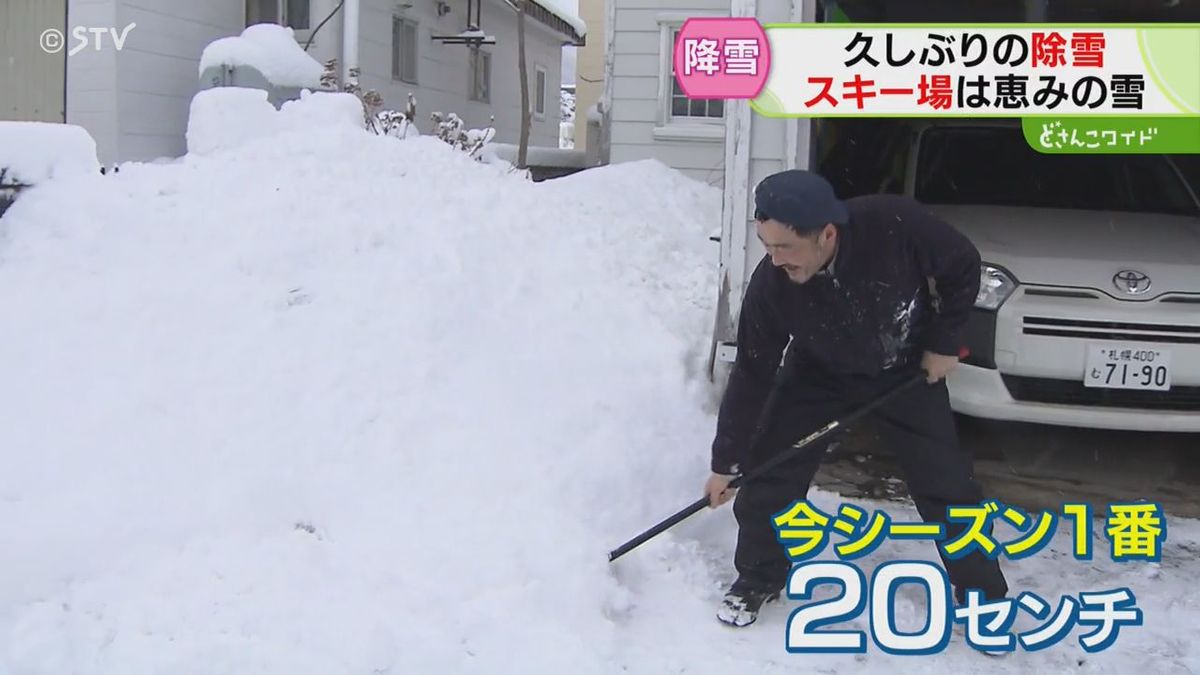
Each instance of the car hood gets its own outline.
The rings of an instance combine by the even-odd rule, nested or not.
[[[1151,287],[1139,300],[1150,299],[1167,292],[1200,293],[1200,218],[1157,214],[1012,207],[926,205],[929,209],[969,237],[980,251],[983,260],[1003,267],[1012,273],[1019,283],[1090,288],[1121,298],[1129,298],[1114,287],[1113,276],[1123,270],[1135,270],[1150,277]]]

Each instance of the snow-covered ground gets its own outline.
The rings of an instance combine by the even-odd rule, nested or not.
[[[469,159],[429,136],[399,141],[332,124],[320,129],[285,128],[266,138],[161,165],[125,165],[119,174],[59,177],[25,193],[0,222],[0,458],[0,674],[657,673],[883,672],[1190,672],[1200,669],[1199,524],[1172,520],[1162,566],[1105,562],[1099,528],[1095,562],[1070,559],[1068,527],[1037,557],[1005,565],[1012,587],[1048,597],[1127,586],[1136,593],[1146,625],[1124,630],[1112,650],[1087,656],[1073,639],[1043,652],[990,660],[956,641],[945,654],[919,659],[882,655],[791,655],[784,650],[786,608],[768,609],[755,627],[736,632],[715,622],[714,607],[729,579],[734,527],[729,508],[700,514],[610,565],[606,552],[698,496],[714,426],[713,393],[702,375],[713,308],[720,193],[650,161],[611,166],[536,185]],[[935,559],[930,544],[887,542],[864,561],[867,570],[891,558]],[[900,621],[915,617],[919,595],[900,595]],[[913,509],[859,501],[914,521]],[[813,499],[832,510],[838,496],[814,490]]]

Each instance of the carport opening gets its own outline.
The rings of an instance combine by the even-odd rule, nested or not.
[[[1002,460],[979,465],[987,492],[1031,507],[1075,493],[1081,500],[1124,495],[1130,488],[1154,491],[1164,499],[1176,499],[1174,508],[1196,508],[1185,492],[1177,500],[1165,486],[1170,480],[1197,480],[1196,466],[1191,437],[1008,424],[960,416],[963,444],[982,460]],[[1167,23],[1200,22],[1200,0],[879,0],[818,0],[816,20],[824,22],[903,23]],[[923,120],[871,119],[813,119],[810,165],[829,179],[841,198],[880,193],[904,193],[914,129]],[[949,162],[973,162],[971,181],[994,176],[989,199],[1019,202],[1054,195],[1072,208],[1174,211],[1173,197],[1150,175],[1135,176],[1150,198],[1116,203],[1116,191],[1098,187],[1085,171],[1063,170],[1056,186],[1038,190],[1030,176],[1015,177],[1012,156],[955,148],[953,140],[944,139]],[[881,442],[870,421],[857,425],[823,465],[817,483],[874,497],[891,495],[900,473],[887,446]],[[1041,155],[1036,159],[1099,166],[1110,160],[1131,166],[1148,158],[1135,156]],[[1200,195],[1200,155],[1168,155],[1194,193]],[[1129,449],[1135,442],[1139,448],[1152,448],[1157,458],[1149,463],[1130,458]],[[1038,154],[1020,138],[1008,152]],[[837,461],[853,457],[859,461]]]

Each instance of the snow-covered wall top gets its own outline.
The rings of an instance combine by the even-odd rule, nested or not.
[[[187,131],[187,145],[189,154],[204,155],[231,148],[285,131],[296,130],[311,132],[338,127],[364,129],[362,103],[353,94],[336,92],[301,92],[301,99],[286,101],[278,111],[268,100],[267,92],[257,89],[234,87],[220,87],[199,92],[192,100]]]
[[[297,42],[292,29],[274,24],[263,23],[247,27],[240,36],[221,38],[209,44],[203,51],[199,66],[200,75],[210,68],[216,66],[247,66],[255,68],[271,83],[277,86],[318,88],[324,67],[303,50]]]
[[[0,121],[0,171],[4,172],[3,185],[34,185],[53,178],[68,175],[99,171],[95,140],[80,126],[57,123]]]

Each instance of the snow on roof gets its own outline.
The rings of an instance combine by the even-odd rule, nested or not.
[[[578,36],[582,38],[586,35],[586,25],[584,21],[572,12],[567,10],[558,4],[561,0],[531,0],[536,4],[542,7],[571,26]]]
[[[5,172],[3,185],[35,185],[50,179],[71,174],[97,173],[99,169],[95,142],[88,132],[80,126],[58,123],[12,121],[0,121],[0,170]]]
[[[210,68],[223,65],[252,67],[259,71],[268,81],[277,86],[318,88],[324,67],[306,52],[296,41],[293,29],[274,24],[263,23],[247,27],[240,36],[221,38],[209,44],[202,53],[199,69],[201,75]]]

